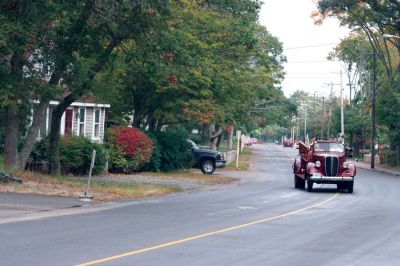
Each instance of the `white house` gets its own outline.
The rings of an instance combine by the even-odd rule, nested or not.
[[[79,136],[84,136],[93,142],[102,143],[104,138],[105,119],[106,113],[106,109],[111,107],[109,104],[102,104],[85,101],[78,101],[72,103],[70,107],[63,114],[61,122],[60,134],[64,135],[68,133]],[[38,134],[38,139],[49,133],[51,126],[51,115],[54,109],[60,102],[55,101],[51,101],[46,113],[46,118],[41,125]]]
[[[61,123],[60,134],[63,135],[70,133],[74,135],[84,136],[93,142],[102,143],[104,139],[105,117],[107,108],[111,108],[109,104],[101,104],[97,103],[88,96],[84,96],[79,101],[73,102],[69,108],[63,114]],[[53,66],[52,62],[48,62],[42,55],[41,50],[35,50],[31,55],[29,60],[33,63],[33,67],[32,71],[36,72],[36,74],[41,74],[46,82],[50,81]],[[46,117],[40,126],[38,137],[40,139],[49,133],[51,126],[51,116],[52,112],[59,102],[55,101],[51,101],[46,113]],[[30,74],[25,66],[25,74],[28,78]]]

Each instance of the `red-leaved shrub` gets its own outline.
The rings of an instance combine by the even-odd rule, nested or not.
[[[143,132],[137,128],[123,127],[115,127],[110,130],[110,134],[109,141],[111,145],[110,157],[112,170],[119,172],[128,172],[139,171],[146,163],[150,161],[152,155],[154,144],[153,140]]]

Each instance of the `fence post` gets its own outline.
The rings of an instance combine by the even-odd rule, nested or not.
[[[84,195],[85,198],[90,198],[88,194],[89,192],[90,182],[91,180],[92,170],[94,166],[96,155],[96,150],[93,150],[92,155],[91,163],[89,171],[88,181]]]
[[[239,155],[240,149],[241,135],[241,131],[239,130],[236,131],[237,143],[236,158],[236,168],[240,167],[239,166]]]

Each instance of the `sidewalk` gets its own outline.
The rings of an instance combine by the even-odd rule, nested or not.
[[[354,163],[355,163],[356,167],[373,171],[385,173],[397,176],[400,176],[400,169],[396,169],[388,166],[382,165],[375,165],[375,169],[371,169],[370,164],[361,161],[357,162],[353,160],[348,160],[350,161]]]
[[[32,218],[37,218],[51,216],[56,213],[59,214],[63,212],[74,212],[81,208],[78,207],[86,207],[97,206],[100,204],[96,201],[90,202],[84,202],[77,198],[73,198],[53,196],[43,195],[0,192],[0,224],[15,221],[28,220]]]

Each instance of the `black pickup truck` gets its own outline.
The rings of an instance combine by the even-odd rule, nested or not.
[[[215,170],[217,168],[224,168],[226,165],[226,160],[221,152],[204,149],[200,149],[192,140],[188,140],[192,147],[192,152],[195,158],[195,162],[193,166],[193,168],[197,168],[202,170],[201,171],[205,174],[212,174]]]

